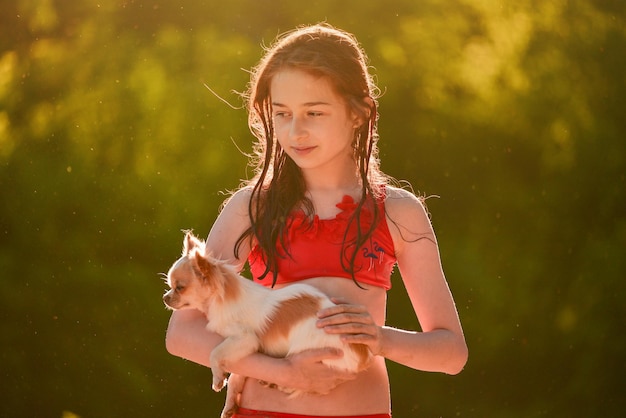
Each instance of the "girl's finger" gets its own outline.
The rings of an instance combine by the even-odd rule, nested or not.
[[[362,305],[345,304],[337,305],[322,309],[318,313],[318,318],[326,317],[343,313],[363,313],[367,312],[365,307]]]

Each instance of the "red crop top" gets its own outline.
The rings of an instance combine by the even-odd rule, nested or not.
[[[351,274],[342,267],[341,257],[344,234],[348,225],[348,221],[357,206],[352,197],[344,196],[342,202],[336,205],[342,211],[332,219],[321,219],[316,215],[311,223],[303,210],[294,211],[288,219],[284,234],[289,254],[281,251],[277,260],[279,273],[277,279],[277,284],[291,283],[314,277],[336,277],[352,279]],[[384,288],[388,291],[391,287],[391,273],[396,262],[393,243],[386,220],[383,199],[377,203],[380,213],[378,225],[369,239],[359,250],[354,265],[355,277],[358,282]],[[261,249],[255,245],[248,258],[254,280],[269,288],[272,284],[273,275],[270,271],[262,280],[258,280],[265,270],[266,264]],[[371,224],[373,216],[371,210],[364,206],[361,213],[362,229],[366,230]],[[349,267],[349,259],[345,259],[344,266]],[[347,238],[354,238],[354,233]]]

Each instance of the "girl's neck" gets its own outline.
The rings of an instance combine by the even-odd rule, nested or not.
[[[332,175],[326,170],[322,171],[310,170],[303,170],[303,174],[306,186],[305,196],[313,203],[315,213],[322,219],[334,218],[339,211],[336,205],[347,195],[352,197],[356,201],[360,200],[362,192],[362,185],[356,173],[356,167],[352,164],[343,166]]]
[[[312,194],[321,193],[338,193],[343,195],[347,194],[352,196],[359,195],[362,188],[361,182],[357,174],[356,164],[350,161],[350,163],[338,166],[333,170],[329,170],[328,168],[316,170],[302,170],[307,192]]]
[[[350,181],[343,182],[339,181],[335,182],[315,182],[311,184],[307,182],[306,196],[315,203],[324,202],[331,203],[333,206],[341,201],[344,196],[351,196],[356,201],[360,200],[362,192],[362,187],[358,179],[355,178]]]

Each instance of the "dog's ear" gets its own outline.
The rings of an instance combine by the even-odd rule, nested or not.
[[[202,274],[203,280],[206,280],[213,275],[216,265],[206,258],[204,256],[200,251],[196,251],[195,256],[195,260],[196,265]]]
[[[213,294],[223,299],[224,289],[224,278],[220,271],[220,266],[218,261],[213,259],[209,256],[206,256],[197,250],[193,256],[193,261],[201,276],[203,285],[211,288]]]
[[[182,256],[188,256],[194,249],[203,247],[203,243],[197,238],[193,235],[192,231],[186,231],[183,243],[183,249]]]
[[[194,257],[194,262],[195,266],[202,276],[203,284],[211,289],[214,296],[219,300],[224,300],[230,295],[235,295],[238,293],[237,280],[228,280],[229,275],[234,274],[226,263],[220,260],[214,258],[209,254],[205,255],[196,250]]]

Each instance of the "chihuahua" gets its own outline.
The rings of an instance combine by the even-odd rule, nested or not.
[[[197,309],[204,313],[209,321],[206,328],[222,336],[224,340],[213,349],[210,355],[210,364],[213,376],[212,390],[220,391],[227,382],[224,366],[227,362],[234,362],[254,352],[262,352],[274,357],[283,357],[312,348],[336,347],[343,351],[344,357],[322,361],[329,367],[353,372],[362,371],[370,365],[372,354],[365,344],[348,344],[341,341],[339,335],[326,333],[316,325],[318,310],[335,305],[325,294],[312,286],[299,283],[276,289],[269,289],[239,275],[231,265],[205,254],[205,243],[187,231],[184,240],[182,256],[172,266],[167,275],[167,283],[171,289],[162,297],[166,306],[174,310],[185,309]],[[230,416],[236,408],[234,397],[243,387],[244,379],[233,379],[239,387],[229,387],[223,417]],[[302,391],[290,388],[276,387],[292,397],[299,395]]]

